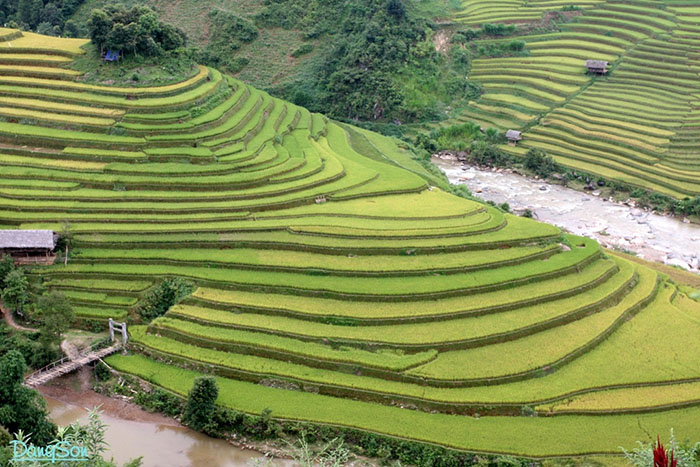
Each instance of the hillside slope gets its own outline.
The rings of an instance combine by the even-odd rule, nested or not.
[[[483,85],[484,94],[461,114],[458,121],[470,120],[486,126],[525,130],[522,148],[506,148],[520,156],[530,147],[542,148],[565,166],[678,198],[700,196],[700,150],[697,143],[700,56],[698,52],[698,9],[693,2],[650,0],[625,1],[573,1],[580,9],[570,22],[560,26],[560,31],[516,37],[526,42],[527,54],[511,57],[474,59],[469,77]],[[490,2],[470,0],[455,19],[472,28],[486,22],[530,22],[539,20],[543,14],[560,14],[571,2],[527,2],[514,8],[520,2]],[[588,59],[610,61],[610,72],[605,76],[586,75],[584,63]],[[478,45],[487,45],[490,41],[480,41]]]
[[[0,225],[11,228],[49,228],[61,231],[68,222],[74,243],[69,264],[33,270],[33,280],[69,296],[83,325],[103,325],[107,318],[123,319],[153,285],[168,277],[186,278],[198,286],[192,296],[149,324],[131,326],[130,346],[136,355],[110,357],[109,364],[184,396],[199,373],[216,373],[221,388],[219,404],[256,414],[269,407],[274,417],[346,426],[468,450],[538,456],[620,452],[617,448],[674,428],[680,437],[697,437],[700,424],[697,390],[700,379],[700,309],[655,272],[622,259],[607,257],[596,243],[430,187],[430,176],[390,139],[339,124],[204,67],[188,81],[162,87],[124,88],[80,84],[62,66],[80,51],[81,41],[58,40],[2,29],[0,85],[0,142]],[[534,409],[542,416],[526,417]]]
[[[468,97],[478,95],[478,90],[467,81],[464,57],[450,55],[445,47],[440,54],[434,44],[439,43],[431,12],[447,10],[446,0],[397,0],[393,3],[386,0],[247,0],[243,1],[217,0],[192,1],[128,0],[124,4],[153,7],[162,20],[186,32],[192,52],[202,62],[276,96],[336,118],[355,121],[380,122],[399,134],[401,123],[443,118],[447,108],[463,104]],[[113,3],[103,0],[87,0],[74,15],[73,22],[85,25],[93,8],[107,8]]]

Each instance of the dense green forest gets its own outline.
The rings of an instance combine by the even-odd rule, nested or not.
[[[458,46],[451,54],[452,59],[438,52],[432,40],[435,33],[434,24],[411,10],[400,0],[367,0],[344,1],[339,0],[304,2],[300,0],[265,0],[266,8],[256,16],[257,24],[268,27],[278,27],[300,30],[306,39],[326,38],[329,46],[321,54],[315,80],[292,82],[284,88],[280,94],[298,104],[325,111],[336,117],[363,120],[420,120],[436,117],[447,101],[455,96],[474,97],[478,95],[478,89],[465,78],[469,60]]]
[[[69,20],[84,0],[55,0],[51,1],[39,0],[0,0],[0,24],[35,31],[43,34],[55,36],[79,37],[82,33],[75,21]]]

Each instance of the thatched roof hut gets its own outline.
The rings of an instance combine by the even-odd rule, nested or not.
[[[607,69],[609,62],[601,60],[586,60],[586,67],[588,72],[591,73],[601,74],[605,74],[609,71]]]
[[[54,232],[50,230],[0,230],[0,250],[21,249],[43,249],[54,250],[56,241]]]
[[[522,139],[522,135],[520,131],[509,129],[506,133],[505,135],[509,142],[514,143],[519,141]]]

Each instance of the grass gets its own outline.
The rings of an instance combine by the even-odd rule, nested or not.
[[[74,258],[97,260],[122,259],[127,260],[132,259],[158,261],[163,260],[195,263],[224,264],[235,267],[244,265],[275,268],[312,269],[329,271],[368,272],[382,273],[441,270],[479,269],[495,263],[522,260],[545,251],[556,252],[557,245],[552,245],[546,248],[538,247],[527,247],[481,252],[467,252],[448,254],[443,254],[438,257],[426,255],[406,256],[378,256],[364,257],[330,256],[302,252],[259,250],[254,249],[216,250],[147,250],[131,249],[127,250],[105,249],[101,250],[87,249],[74,252]]]
[[[207,326],[170,318],[159,318],[149,325],[150,334],[158,334],[164,330],[169,330],[177,332],[187,337],[193,337],[207,342],[216,347],[225,348],[224,344],[229,344],[249,346],[259,349],[270,349],[295,355],[303,356],[310,360],[327,360],[333,362],[345,362],[359,365],[399,371],[426,362],[437,355],[435,350],[405,355],[397,351],[386,351],[372,352],[345,346],[333,348],[329,345],[310,343],[288,338],[272,336],[265,334]]]
[[[661,386],[639,387],[618,389],[596,392],[569,398],[567,400],[545,405],[538,406],[537,410],[545,412],[555,412],[622,411],[636,409],[641,409],[692,402],[698,402],[698,396],[700,388],[700,383],[696,382],[688,383],[674,383]]]
[[[514,341],[467,350],[442,353],[433,361],[410,371],[411,374],[431,378],[450,379],[491,378],[523,373],[536,369],[543,368],[568,357],[578,349],[582,348],[619,322],[645,297],[643,287],[638,287],[617,305],[595,314],[578,320],[578,321]]]
[[[607,250],[611,254],[623,258],[628,261],[634,262],[655,270],[663,274],[668,276],[677,283],[694,288],[700,288],[700,277],[696,274],[659,263],[645,260],[636,256],[617,251]]]
[[[41,121],[45,120],[47,121],[58,122],[66,124],[89,125],[106,127],[115,124],[115,119],[84,116],[78,116],[66,114],[60,114],[56,113],[48,114],[44,111],[21,109],[0,106],[0,115],[9,118],[23,118]]]
[[[151,286],[153,282],[139,281],[123,281],[103,279],[91,279],[87,280],[73,279],[52,279],[43,283],[49,287],[62,287],[86,289],[112,290],[130,292],[140,292]]]
[[[273,417],[297,420],[307,420],[342,426],[354,426],[380,433],[411,439],[418,439],[469,451],[496,452],[535,456],[583,454],[597,452],[618,453],[620,444],[632,448],[637,440],[647,440],[648,434],[639,426],[638,420],[654,432],[667,432],[672,425],[678,434],[691,433],[700,422],[700,409],[695,408],[682,411],[643,415],[624,415],[609,417],[564,416],[555,418],[499,417],[475,418],[426,413],[300,392],[280,390],[218,377],[219,405],[259,415],[265,408],[270,408]],[[141,377],[185,397],[198,373],[154,362],[143,357],[115,355],[108,358],[108,363],[118,369]],[[347,413],[353,413],[352,423],[343,416]],[[557,440],[552,443],[539,443],[543,439]],[[610,432],[617,434],[611,439]]]
[[[366,324],[359,326],[337,326],[272,315],[232,312],[181,305],[173,310],[173,314],[195,320],[202,320],[223,326],[231,326],[249,329],[268,331],[278,334],[298,335],[320,339],[328,338],[359,342],[385,343],[389,345],[413,347],[443,344],[506,334],[560,317],[602,300],[617,291],[633,277],[631,265],[621,263],[621,272],[600,286],[574,296],[528,306],[524,304],[512,310],[506,309],[496,313],[480,315],[475,311],[471,317],[426,323],[415,323],[395,324],[391,326]],[[194,297],[203,298],[227,294],[223,291],[197,289]],[[373,316],[383,316],[387,307],[383,305],[372,305]],[[478,296],[477,305],[486,306],[489,293]],[[447,315],[453,310],[443,307],[440,312]],[[235,301],[229,306],[236,307]],[[245,308],[243,300],[240,307]]]
[[[233,271],[211,268],[144,264],[139,266],[139,275],[145,277],[171,276],[175,275],[188,278],[215,282],[236,284],[246,287],[263,287],[272,291],[294,290],[298,293],[310,293],[314,295],[347,296],[370,299],[374,296],[386,297],[397,296],[414,296],[453,293],[459,295],[473,293],[479,290],[513,283],[518,284],[559,273],[563,269],[572,267],[599,253],[599,246],[587,240],[587,248],[579,248],[552,257],[546,261],[539,261],[535,264],[526,264],[503,267],[495,270],[487,270],[478,275],[470,274],[457,274],[443,277],[439,276],[408,277],[404,278],[384,277],[361,281],[355,278],[330,276],[324,277],[291,273],[265,272],[246,270],[237,271],[233,281],[231,275]],[[69,265],[61,270],[61,274],[103,274],[130,275],[134,265],[101,263],[88,265],[76,264]]]
[[[269,294],[258,294],[241,291],[220,290],[203,287],[194,292],[193,297],[224,304],[231,308],[288,310],[291,314],[364,318],[368,319],[400,317],[435,316],[454,314],[478,314],[479,310],[506,308],[517,308],[532,300],[536,300],[547,295],[570,292],[598,278],[609,269],[609,264],[597,263],[585,269],[579,274],[511,288],[511,294],[504,294],[500,291],[482,293],[477,296],[478,300],[466,300],[462,297],[445,298],[440,301],[440,309],[436,309],[431,301],[403,303],[373,303],[371,307],[364,303],[327,299]],[[213,311],[207,311],[224,322],[250,324],[245,315]],[[181,305],[173,310],[198,317],[204,310],[186,311]]]
[[[23,31],[22,36],[9,42],[0,43],[0,51],[12,49],[35,49],[41,52],[50,52],[54,54],[73,56],[83,55],[85,52],[82,47],[90,41],[83,39],[57,38]]]

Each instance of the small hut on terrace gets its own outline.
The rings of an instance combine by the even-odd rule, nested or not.
[[[509,144],[515,145],[518,141],[522,140],[522,136],[520,131],[519,131],[511,129],[507,130],[506,135],[505,135],[508,140]]]
[[[58,236],[51,230],[0,230],[0,256],[9,255],[17,262],[21,262],[52,263],[55,258],[54,252]]]
[[[586,60],[586,67],[588,73],[601,74],[607,74],[608,70],[607,69],[609,62],[600,60]]]

